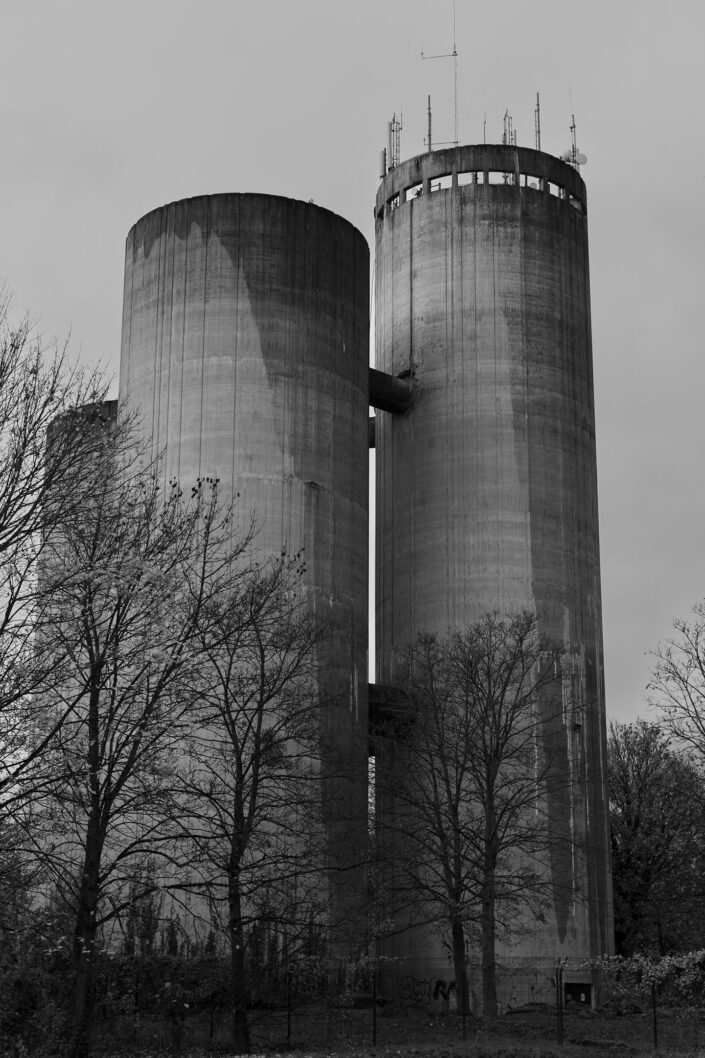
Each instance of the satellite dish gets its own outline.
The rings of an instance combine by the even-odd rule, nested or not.
[[[586,155],[582,153],[578,153],[576,157],[576,162],[581,165],[586,164],[588,160]]]

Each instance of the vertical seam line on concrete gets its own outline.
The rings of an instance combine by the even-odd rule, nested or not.
[[[158,362],[158,386],[155,386],[155,399],[157,403],[157,410],[155,419],[158,436],[166,436],[166,428],[162,421],[163,407],[162,409],[163,385],[166,378],[168,384],[169,372],[164,366],[165,346],[165,327],[166,299],[165,295],[167,275],[168,212],[163,209],[160,220],[159,257],[159,277],[157,289],[157,295],[160,306],[158,317],[159,336],[158,341],[159,349]]]
[[[287,405],[291,380],[281,386],[281,464],[278,472],[280,499],[280,535],[285,549],[289,550],[289,532],[292,522],[290,504],[286,504],[287,473],[288,467],[285,453],[287,445]],[[290,334],[290,314],[288,305],[282,311],[283,315],[282,326],[283,340],[280,354],[282,358],[282,373],[286,379],[287,370],[293,370],[293,366],[289,362]],[[299,245],[299,232],[297,208],[294,204],[293,209],[293,220],[291,212],[287,211],[284,222],[285,228],[285,242],[293,248],[293,256],[295,256]],[[265,254],[268,241],[266,234],[266,212],[262,211],[262,244]],[[269,397],[275,422],[274,431],[276,436],[276,418],[278,411],[272,386]],[[284,282],[289,283],[289,273],[293,266],[291,261],[288,257]],[[302,489],[302,499],[305,508],[307,498]],[[265,377],[269,380],[269,374],[263,362]],[[264,362],[266,356],[266,350],[262,347],[262,357]],[[291,274],[291,290],[295,277]],[[271,481],[270,486],[274,490],[275,482]],[[293,491],[290,485],[290,500]],[[305,246],[305,237],[301,240]],[[265,264],[263,260],[263,278]]]
[[[135,240],[136,229],[134,225],[132,230],[131,249],[130,286],[130,307],[128,331],[127,356],[126,365],[127,383],[125,387],[128,400],[130,400],[130,388],[129,383],[130,373],[130,369],[132,362],[132,327],[134,316],[134,293],[136,257],[135,248],[136,238]],[[128,235],[128,243],[130,240],[130,235]],[[122,358],[122,349],[121,351],[121,360]]]
[[[417,492],[415,434],[409,438],[406,448],[411,453],[408,462],[408,471],[410,483],[410,513],[409,518],[410,524],[409,553],[407,557],[409,573],[410,587],[409,591],[411,628],[416,629],[416,610],[415,606],[416,592],[416,580],[415,575],[416,563],[412,564],[411,559],[415,552],[416,528],[415,513],[417,509]],[[410,289],[413,289],[413,283],[412,262],[410,257],[408,264]],[[414,229],[409,229],[409,244],[411,244]],[[414,296],[410,297],[409,309],[410,315]],[[404,428],[400,422],[397,434]],[[397,218],[399,214],[397,210],[392,216]],[[424,365],[427,360],[424,356]],[[409,644],[403,644],[404,648]]]
[[[447,600],[446,607],[447,617],[456,612],[456,590],[455,579],[452,575],[452,556],[456,556],[457,530],[457,505],[453,487],[455,468],[456,439],[455,435],[456,423],[455,410],[457,389],[453,378],[449,376],[449,365],[453,370],[456,365],[456,353],[454,307],[454,234],[453,215],[454,193],[452,188],[444,192],[443,206],[446,236],[445,284],[446,294],[446,319],[445,324],[446,346],[445,354],[447,391],[451,396],[450,401],[446,402],[446,436],[448,440],[448,451],[446,457],[446,509],[450,514],[450,520],[445,559]]]
[[[174,219],[175,207],[171,206],[167,214],[167,236],[170,246],[170,285],[171,283],[169,318],[169,363],[168,376],[170,380],[172,375],[173,355],[174,292],[175,284],[175,270],[176,244]],[[171,425],[172,403],[173,394],[171,384],[169,380],[167,387],[167,409],[165,442],[168,443]],[[168,222],[171,217],[171,223]]]
[[[478,186],[473,186],[473,241],[472,245],[473,261],[473,322],[474,387],[473,385],[474,422],[469,424],[470,436],[473,442],[471,451],[472,481],[472,492],[471,501],[475,514],[475,525],[479,522],[478,513],[480,496],[479,491],[479,464],[480,452],[479,448],[480,430],[479,374],[480,362],[477,307],[478,301],[478,227],[481,222],[483,210],[478,207],[485,205],[486,190],[483,183],[482,200],[480,200]],[[470,585],[474,584],[476,592],[479,584],[480,559],[479,549],[476,544],[471,553],[474,552],[474,561],[470,579]],[[473,613],[472,601],[468,612]],[[465,529],[469,534],[469,526]]]
[[[164,381],[169,379],[168,363],[165,369],[164,359],[166,351],[165,346],[165,319],[167,308],[166,300],[168,229],[168,211],[164,210],[161,217],[159,248],[159,271],[158,296],[161,307],[158,318],[159,322],[159,350],[158,367],[159,385],[155,389],[155,395],[157,402],[157,414],[156,419],[158,436],[163,436],[165,444],[167,437],[166,424],[163,420],[163,389]]]
[[[186,351],[186,319],[188,299],[188,270],[189,248],[190,214],[190,199],[186,201],[185,215],[184,260],[183,264],[184,270],[183,280],[184,286],[182,313],[182,322],[181,326],[182,334],[180,362],[180,431],[179,444],[177,450],[178,454],[177,467],[177,479],[181,481],[181,456],[183,445],[184,419],[184,382]],[[175,212],[174,225],[176,231],[176,214]]]
[[[463,510],[459,499],[464,493],[463,485],[465,464],[464,432],[466,411],[462,397],[464,393],[465,375],[464,312],[465,301],[463,287],[464,276],[463,259],[464,246],[463,231],[463,194],[456,169],[453,187],[453,211],[452,220],[456,232],[454,260],[454,333],[456,374],[454,400],[454,456],[453,485],[456,507],[454,517],[456,526],[454,556],[455,569],[461,568],[462,576],[454,575],[454,614],[462,612],[467,574],[465,563],[465,554],[463,524]]]
[[[523,364],[522,376],[523,386],[522,444],[523,448],[523,472],[524,482],[522,500],[525,504],[524,517],[525,561],[525,582],[527,595],[526,604],[533,605],[532,565],[531,557],[532,534],[530,502],[530,476],[531,470],[530,457],[529,402],[529,373],[532,350],[529,338],[529,329],[526,308],[528,300],[526,261],[528,256],[527,235],[528,226],[525,221],[526,200],[522,195],[520,217],[520,258],[521,280],[521,341]]]
[[[453,485],[456,507],[455,515],[456,535],[454,558],[456,570],[460,565],[462,577],[454,576],[454,618],[459,611],[464,612],[467,572],[465,561],[465,542],[460,497],[464,495],[465,448],[464,441],[466,411],[463,398],[465,391],[465,351],[464,330],[465,308],[464,285],[464,228],[463,192],[459,185],[456,171],[453,191],[455,202],[453,219],[456,233],[454,276],[454,338],[457,348],[454,358],[459,376],[454,388],[454,462]]]
[[[207,196],[206,201],[204,232],[202,240],[203,244],[203,309],[201,342],[200,405],[198,443],[198,477],[202,478],[204,474],[202,462],[203,458],[203,437],[204,431],[203,420],[207,365],[206,356],[206,325],[208,306],[208,254],[210,211],[211,196]]]
[[[235,199],[235,209],[236,223],[232,250],[234,257],[234,292],[235,312],[233,324],[232,343],[231,349],[233,377],[232,414],[231,430],[233,453],[233,457],[235,452],[238,429],[238,416],[237,412],[238,394],[239,339],[241,263],[240,240],[240,213],[241,201],[239,195]],[[233,505],[237,505],[236,480],[236,458],[231,458],[231,471],[230,498]],[[233,520],[231,536],[235,529]],[[239,510],[236,516],[240,517]]]
[[[304,515],[301,523],[305,535],[307,527],[305,512],[306,504],[315,502],[305,484],[303,437],[299,436],[289,441],[290,425],[294,421],[293,408],[293,379],[297,369],[301,371],[301,379],[305,378],[303,364],[296,364],[291,356],[292,305],[288,303],[285,308],[284,335],[285,374],[289,372],[289,383],[282,392],[281,407],[282,421],[281,476],[282,490],[288,485],[291,495],[295,489],[299,490],[304,510]],[[314,284],[308,280],[309,256],[307,252],[309,245],[308,230],[309,216],[296,208],[293,217],[287,215],[287,233],[290,223],[294,228],[294,243],[301,246],[303,265],[301,272],[301,295],[307,301]],[[318,426],[316,392],[314,388],[312,414],[307,423],[314,437]],[[287,547],[291,545],[290,536],[292,525],[290,504],[284,537]],[[303,547],[305,554],[308,541],[304,535],[303,539],[293,542],[296,549]],[[306,342],[311,341],[310,318],[306,325]],[[310,557],[312,570],[319,557],[313,553]],[[294,270],[291,285],[292,291],[296,289],[296,275]],[[300,470],[300,480],[296,479],[294,472],[297,462]],[[291,445],[291,461],[287,460],[289,442]],[[314,582],[318,584],[318,577],[314,573]],[[295,268],[292,260],[289,267]],[[291,469],[291,476],[285,472]],[[308,402],[309,394],[304,398]]]
[[[493,365],[494,381],[492,407],[492,432],[496,439],[497,431],[497,399],[498,389],[497,366],[498,345],[497,330],[497,249],[496,244],[497,234],[495,222],[497,210],[496,196],[491,194],[490,199],[492,218],[491,226],[492,240],[493,313]],[[495,584],[496,592],[496,608],[500,611],[502,570],[501,559],[501,545],[498,528],[499,494],[499,469],[495,445],[495,452],[493,461],[494,485],[494,510],[492,514],[493,527],[490,531],[491,544],[497,569],[497,575]]]
[[[158,402],[159,357],[160,353],[159,343],[160,325],[160,316],[163,311],[163,307],[160,302],[161,256],[163,221],[162,210],[158,214],[158,228],[159,236],[156,244],[157,268],[156,297],[156,308],[154,324],[154,334],[153,338],[154,346],[152,370],[152,422],[156,428],[151,443],[153,449],[155,442],[155,436],[159,435]]]
[[[387,679],[386,673],[382,674],[380,664],[389,631],[386,613],[385,573],[393,560],[392,555],[387,563],[387,550],[382,537],[387,514],[383,500],[386,462],[387,456],[381,457],[386,451],[386,425],[380,420],[375,423],[382,445],[375,448],[375,576],[376,580],[375,607],[375,668],[377,681]],[[386,347],[386,299],[382,299],[388,283],[380,283],[380,267],[386,273],[386,257],[382,254],[384,223],[383,219],[377,221],[375,236],[375,256],[378,262],[375,271],[375,365],[382,370],[386,359],[383,353]],[[385,557],[384,562],[380,561],[383,550]]]

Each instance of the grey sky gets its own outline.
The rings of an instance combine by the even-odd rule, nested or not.
[[[391,112],[403,110],[402,157],[423,152],[427,93],[432,93],[435,141],[453,138],[451,61],[422,62],[419,55],[451,51],[453,29],[452,0],[297,0],[125,0],[110,4],[95,0],[0,0],[1,59],[0,274],[15,291],[17,308],[30,308],[46,338],[71,332],[73,349],[116,372],[119,353],[124,239],[130,226],[146,211],[177,198],[220,191],[258,191],[314,200],[353,221],[371,242],[379,157]],[[588,185],[608,713],[624,720],[643,712],[650,651],[668,634],[672,620],[705,594],[703,436],[705,257],[705,150],[703,137],[705,8],[694,0],[593,0],[588,4],[564,0],[458,0],[459,135],[462,142],[482,142],[485,113],[488,142],[501,140],[504,109],[510,109],[520,144],[533,146],[535,92],[541,92],[543,149],[558,155],[569,147],[571,112],[575,113],[579,147],[590,159],[582,172]]]

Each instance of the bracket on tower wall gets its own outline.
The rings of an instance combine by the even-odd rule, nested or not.
[[[408,381],[369,367],[369,404],[379,410],[395,414],[404,414],[411,407],[413,400],[413,384]]]

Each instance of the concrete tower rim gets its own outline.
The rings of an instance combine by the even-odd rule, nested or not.
[[[172,208],[208,201],[232,199],[246,200],[250,202],[266,200],[273,203],[278,202],[298,205],[327,215],[356,232],[363,239],[369,253],[369,242],[358,226],[345,217],[338,213],[314,202],[290,196],[260,192],[232,191],[221,191],[223,192],[206,193],[178,198],[154,207],[143,214],[129,227],[125,242],[127,244],[134,231],[150,218]]]
[[[431,181],[449,177],[457,187],[459,175],[484,173],[483,186],[491,186],[486,174],[501,173],[516,177],[515,186],[519,186],[521,176],[539,181],[539,190],[546,191],[545,183],[549,182],[562,190],[566,197],[578,200],[586,212],[587,206],[587,191],[585,183],[575,165],[555,156],[533,148],[502,144],[469,144],[444,148],[412,156],[388,171],[381,180],[376,197],[375,216],[377,221],[382,220],[385,210],[410,200],[419,188],[423,193],[429,192]]]

